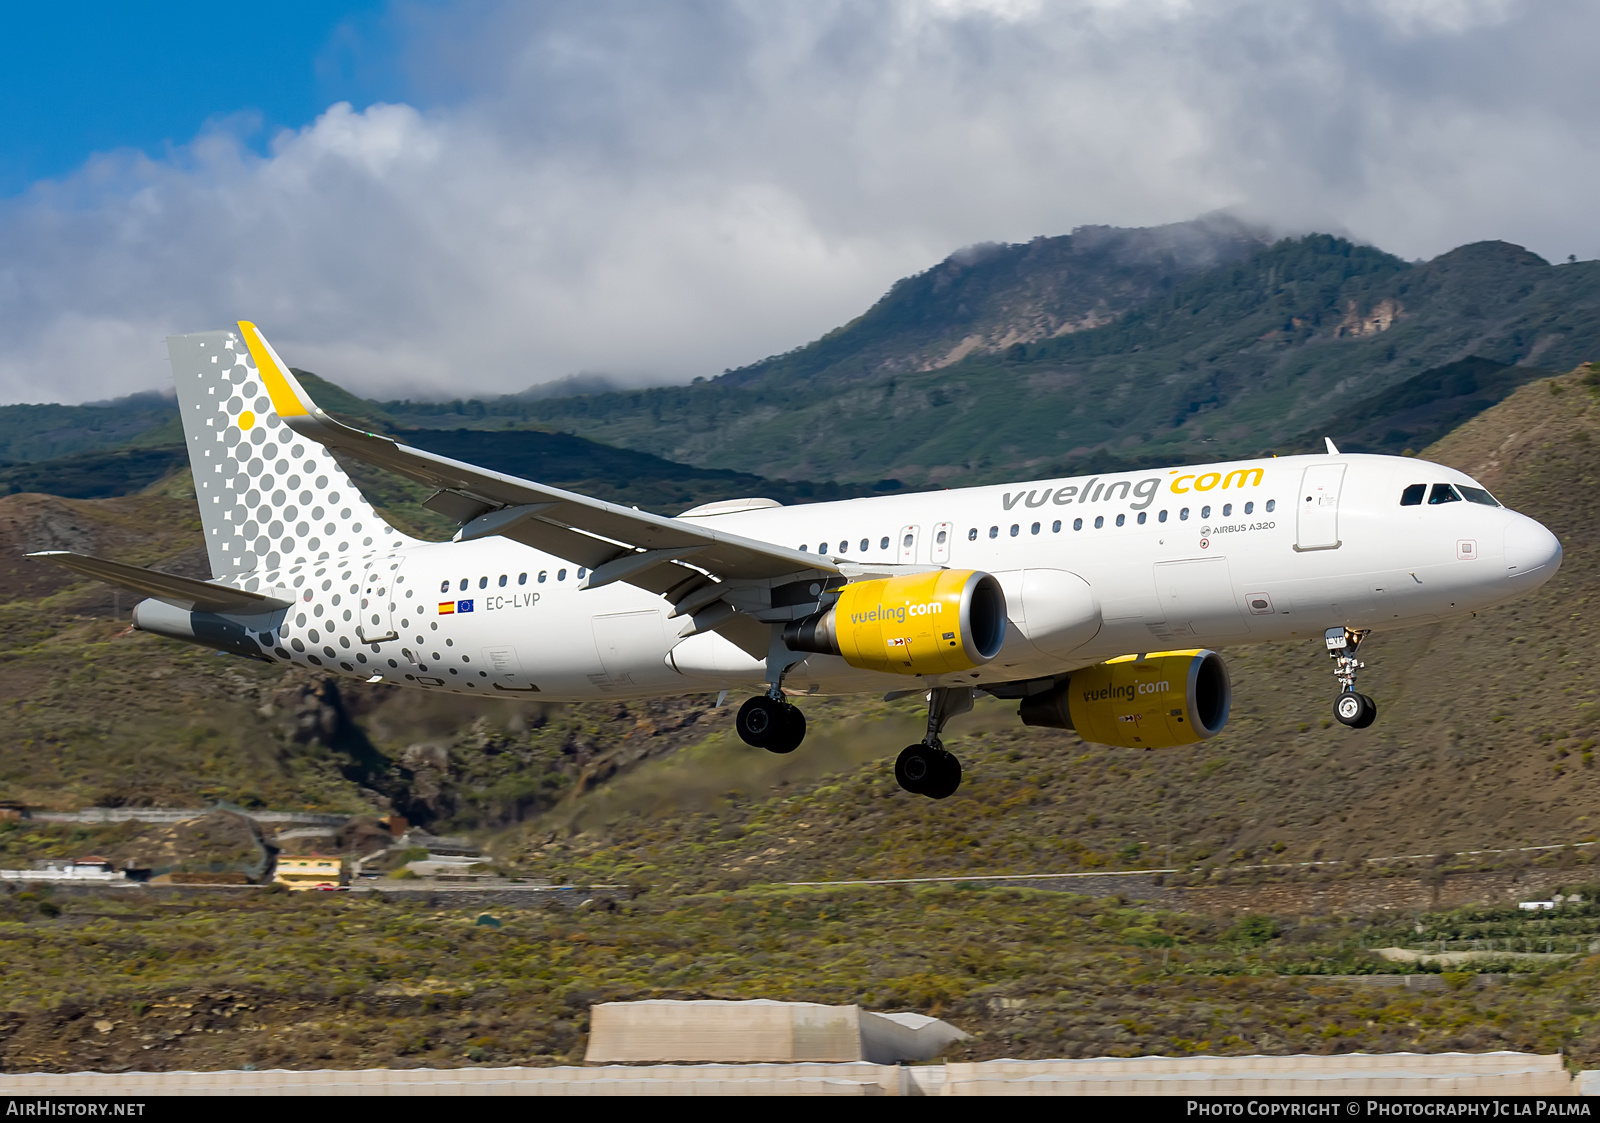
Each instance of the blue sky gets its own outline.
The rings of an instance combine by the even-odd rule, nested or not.
[[[129,146],[157,153],[188,142],[207,125],[226,118],[234,130],[260,148],[279,128],[299,128],[336,101],[402,100],[408,95],[398,71],[383,62],[387,27],[382,0],[341,4],[281,0],[269,5],[163,2],[150,4],[61,2],[8,5],[0,56],[0,195],[16,195],[39,179],[70,175],[93,153]]]
[[[1339,232],[1410,258],[1428,258],[1470,241],[1504,238],[1553,259],[1600,257],[1600,120],[1592,88],[1600,6],[1583,0],[518,0],[373,0],[343,5],[78,4],[9,6],[0,57],[0,401],[86,401],[170,385],[163,337],[253,318],[289,361],[371,395],[512,392],[577,373],[601,373],[631,384],[690,380],[793,348],[858,315],[896,281],[969,244],[1066,233],[1082,224],[1146,226],[1227,210],[1279,233]]]

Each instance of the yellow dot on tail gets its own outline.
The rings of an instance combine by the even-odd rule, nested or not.
[[[246,410],[239,415],[238,422],[240,429],[246,431],[250,430],[254,426],[256,418],[253,412]]]

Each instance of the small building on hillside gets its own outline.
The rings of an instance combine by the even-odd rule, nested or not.
[[[96,854],[73,861],[61,860],[38,860],[33,863],[33,868],[26,870],[0,870],[0,879],[26,881],[114,882],[124,880],[124,875],[116,869],[110,861]]]
[[[301,856],[280,855],[277,860],[274,882],[285,886],[291,890],[304,890],[341,887],[344,883],[344,861],[340,858],[317,855]]]

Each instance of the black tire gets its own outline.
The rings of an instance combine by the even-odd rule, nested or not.
[[[937,768],[932,780],[925,784],[921,794],[933,799],[940,800],[947,798],[955,793],[961,784],[963,772],[959,759],[953,754],[942,750],[937,756]]]
[[[1361,729],[1370,726],[1375,720],[1377,716],[1377,705],[1371,697],[1363,694],[1357,696],[1364,702],[1364,709],[1362,715],[1352,724],[1353,728]]]
[[[736,718],[736,730],[743,741],[752,747],[767,748],[774,738],[780,736],[788,723],[784,710],[789,704],[762,696],[756,696],[746,701],[741,707]]]
[[[895,766],[895,778],[902,789],[915,794],[924,794],[925,787],[931,782],[937,781],[939,774],[938,750],[921,743],[908,746],[899,754]]]
[[[1368,712],[1369,700],[1364,700],[1364,696],[1353,692],[1340,693],[1335,703],[1334,712],[1336,720],[1345,725],[1354,728],[1360,728],[1362,719]]]
[[[782,720],[764,747],[770,752],[778,754],[786,754],[792,752],[800,746],[806,734],[806,720],[802,711],[791,703],[783,702],[782,707]]]

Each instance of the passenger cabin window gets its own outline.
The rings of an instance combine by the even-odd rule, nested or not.
[[[1430,505],[1435,505],[1453,502],[1461,501],[1461,497],[1450,484],[1437,483],[1432,486],[1428,501]]]
[[[1052,533],[1060,533],[1063,525],[1061,520],[1055,520],[1052,525]]]
[[[1020,528],[1019,524],[1012,524],[1010,528],[1010,536],[1014,537],[1018,536]]]
[[[440,592],[443,593],[448,593],[450,584],[448,578],[441,583]]]
[[[478,587],[482,589],[486,588],[488,584],[488,578],[485,576],[481,576],[478,583]]]
[[[824,555],[828,554],[828,542],[821,542],[818,547],[818,553]]]
[[[1082,517],[1073,519],[1073,529],[1076,531],[1081,531],[1083,524]]]
[[[1147,520],[1147,512],[1140,511],[1137,517],[1137,523],[1140,525],[1144,525]]]
[[[1247,516],[1253,513],[1254,506],[1253,502],[1247,502],[1244,507],[1244,512]]]
[[[1275,511],[1276,501],[1274,500],[1268,500],[1264,509],[1269,513]]]
[[[557,581],[564,581],[567,575],[567,570],[563,568],[557,571]]]
[[[539,571],[537,578],[538,583],[545,583],[548,575],[548,571]]]
[[[1189,508],[1186,507],[1179,510],[1179,517],[1180,521],[1186,521],[1189,517]]]
[[[1158,522],[1165,523],[1168,518],[1168,511],[1164,509],[1158,513]]]
[[[1202,507],[1200,517],[1203,519],[1209,519],[1211,516],[1211,507],[1208,505]]]
[[[946,544],[948,539],[948,531],[941,529],[937,534],[936,539],[936,543],[941,546]],[[1035,533],[1037,533],[1037,523],[1035,526]]]
[[[503,574],[498,577],[498,587],[505,587],[508,583],[508,575]]]
[[[1232,516],[1232,503],[1223,505],[1222,514],[1224,518]]]
[[[1408,506],[1421,505],[1427,489],[1427,485],[1420,483],[1407,486],[1403,491],[1400,500],[1400,506]]]
[[[969,530],[968,539],[970,541],[976,541],[978,537],[978,529],[974,527]]]
[[[1041,523],[1036,522],[1031,525],[1031,534],[1036,535],[1040,533],[1041,529]]]
[[[994,539],[998,537],[999,531],[998,526],[991,526],[989,533],[989,538]]]
[[[886,551],[889,547],[890,541],[889,537],[885,536],[881,538],[879,548]]]
[[[460,580],[459,587],[459,591],[466,591],[469,586],[469,579],[464,578]]]
[[[860,540],[859,547],[860,552],[867,552],[870,544],[868,539],[864,538]],[[943,536],[941,534],[941,541],[943,540]]]
[[[1104,516],[1096,516],[1094,524],[1096,529],[1101,529],[1104,525]]]
[[[1125,525],[1126,518],[1125,514],[1119,514],[1116,517],[1115,521],[1117,526],[1120,527]]]
[[[1462,485],[1457,488],[1467,501],[1494,507],[1502,506],[1484,489]]]
[[[528,573],[524,572],[519,574],[518,581],[518,585],[525,585],[527,582]]]

